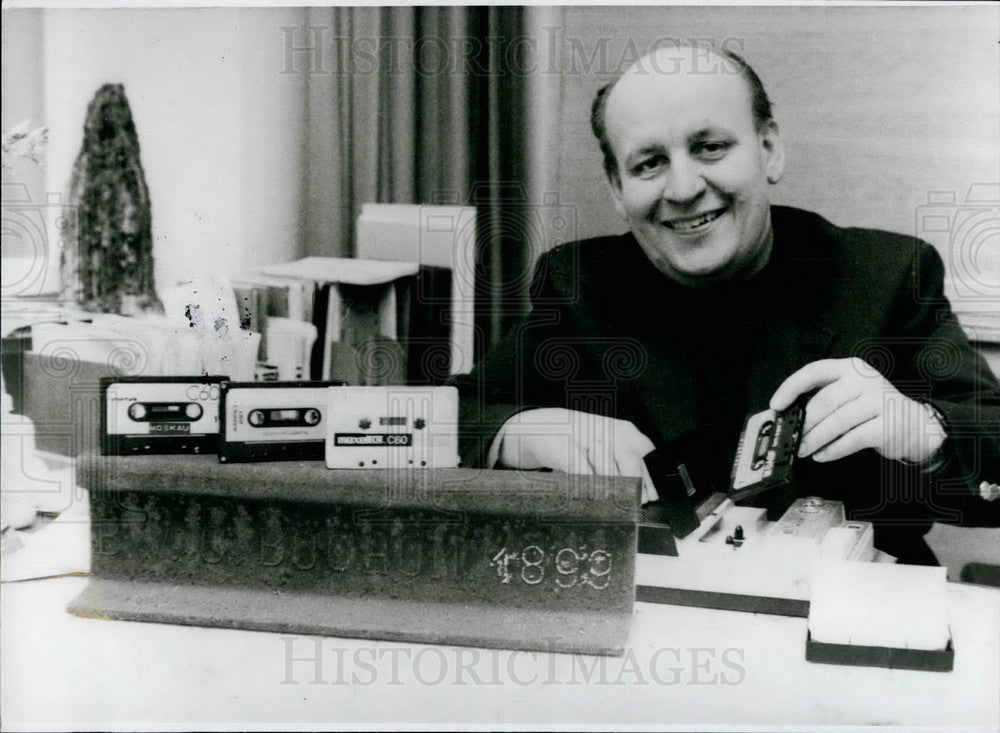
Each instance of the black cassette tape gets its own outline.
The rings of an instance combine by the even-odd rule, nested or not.
[[[100,380],[100,409],[101,451],[103,455],[120,455],[215,452],[219,445],[221,384],[227,378],[223,376],[193,376],[189,377],[105,377]]]
[[[247,462],[293,460],[323,460],[325,455],[325,443],[329,414],[327,389],[332,386],[341,386],[342,382],[317,381],[313,382],[224,382],[221,386],[222,398],[219,455],[220,462]]]
[[[769,409],[749,416],[741,435],[732,472],[732,482],[729,494],[734,501],[749,499],[764,491],[791,483],[793,479],[793,469],[802,436],[802,430],[805,418],[805,400],[800,400],[781,413]]]

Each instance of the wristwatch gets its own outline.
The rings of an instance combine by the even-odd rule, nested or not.
[[[905,459],[899,459],[904,465],[916,467],[927,473],[933,472],[941,468],[946,461],[945,444],[947,442],[948,434],[945,424],[943,415],[935,406],[928,402],[920,402],[932,423],[936,424],[944,436],[944,440],[934,453],[923,461],[912,461]]]

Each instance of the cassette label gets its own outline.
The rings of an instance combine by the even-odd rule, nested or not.
[[[359,434],[348,434],[336,434],[334,438],[335,445],[339,447],[346,446],[413,446],[413,436],[411,433],[403,434],[373,434],[369,435]]]
[[[739,442],[732,472],[731,498],[737,501],[749,499],[766,490],[792,482],[794,464],[801,439],[805,413],[805,402],[801,400],[780,414],[773,410],[766,410],[748,417]]]
[[[326,463],[329,468],[388,468],[455,467],[459,465],[457,443],[458,392],[454,387],[342,387],[329,390],[329,424],[326,431]]]
[[[175,424],[169,423],[164,423],[160,424],[150,424],[150,433],[155,434],[190,434],[191,430],[190,424],[184,423],[179,423]]]
[[[221,396],[220,385],[225,376],[193,376],[189,377],[106,377],[101,380],[101,448],[104,455],[130,455],[140,453],[189,453],[216,452],[219,439],[219,408]]]
[[[285,460],[323,460],[327,426],[328,399],[327,390],[332,386],[340,386],[339,382],[305,382],[245,383],[227,382],[222,384],[222,424],[219,456],[221,462],[243,462]]]

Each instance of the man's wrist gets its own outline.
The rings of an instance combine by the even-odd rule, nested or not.
[[[903,464],[918,468],[926,473],[930,473],[939,470],[946,462],[945,444],[948,436],[943,414],[932,404],[924,401],[917,402],[925,415],[925,421],[918,432],[922,441],[927,441],[925,450],[929,450],[922,459],[916,460],[904,458],[900,459]]]

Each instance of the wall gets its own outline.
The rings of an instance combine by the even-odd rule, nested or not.
[[[950,231],[924,232],[917,223],[931,192],[951,192],[960,203],[973,183],[1000,181],[1000,70],[997,60],[998,7],[988,5],[957,7],[643,7],[637,8],[531,7],[526,12],[536,71],[528,80],[531,98],[523,124],[527,128],[533,199],[544,213],[548,202],[558,201],[559,213],[573,212],[576,224],[558,236],[592,235],[623,230],[610,205],[588,122],[590,99],[630,47],[643,50],[659,37],[700,38],[734,44],[754,63],[769,87],[790,155],[786,176],[775,192],[777,201],[812,208],[840,223],[919,232],[940,246],[952,271],[986,281],[986,291],[1000,295],[1000,250],[995,238],[955,240]],[[303,77],[283,74],[285,27],[305,22],[303,9],[221,9],[4,11],[4,130],[27,116],[48,124],[53,132],[43,188],[38,168],[18,172],[18,180],[30,181],[35,194],[65,192],[89,97],[105,81],[124,82],[136,118],[152,200],[158,283],[163,287],[202,271],[223,275],[241,271],[254,264],[289,259],[303,252],[299,222],[304,110]],[[966,306],[998,310],[997,302],[969,296]],[[536,248],[545,249],[560,239],[552,231]]]
[[[39,204],[44,202],[44,168],[28,159],[11,159],[10,168],[1,170],[3,189],[1,219],[3,238],[2,287],[3,297],[41,289],[45,279],[44,269],[38,261],[38,256],[44,252],[45,242],[44,232],[39,229],[44,223]],[[32,129],[44,124],[44,76],[42,55],[43,13],[39,10],[8,11],[4,10],[0,43],[3,104],[0,108],[0,128],[5,134],[17,125],[30,120]]]
[[[960,286],[950,292],[967,308],[1000,312],[1000,249],[995,208],[964,238],[949,231],[931,232],[918,223],[932,192],[949,192],[962,204],[972,183],[994,183],[986,194],[996,207],[1000,177],[1000,67],[997,49],[1000,8],[990,5],[971,7],[737,7],[547,8],[534,11],[531,32],[539,41],[540,73],[535,76],[533,97],[550,106],[534,113],[534,133],[547,142],[536,147],[534,200],[553,192],[576,212],[580,234],[588,236],[625,230],[609,202],[596,143],[589,130],[590,105],[595,91],[609,79],[632,47],[644,54],[657,38],[707,39],[742,52],[754,66],[768,88],[789,154],[785,177],[774,191],[776,202],[813,209],[839,224],[874,227],[920,234],[940,247]]]
[[[291,259],[301,251],[298,236],[302,160],[303,80],[299,75],[280,74],[284,61],[284,34],[279,27],[298,24],[304,16],[300,9],[93,10],[49,9],[44,12],[45,108],[51,136],[47,170],[48,191],[66,191],[80,142],[88,101],[103,82],[123,82],[137,127],[152,206],[157,285],[160,289],[203,273],[221,278],[243,272],[253,265]]]
[[[5,133],[23,122],[30,120],[32,129],[45,123],[43,101],[44,79],[42,56],[42,13],[38,10],[3,13],[1,50],[3,55],[0,70],[3,103],[0,107],[0,127]],[[43,189],[43,168],[29,160],[15,160],[10,170],[3,170],[3,182],[21,184],[27,187],[32,200],[40,200]]]

